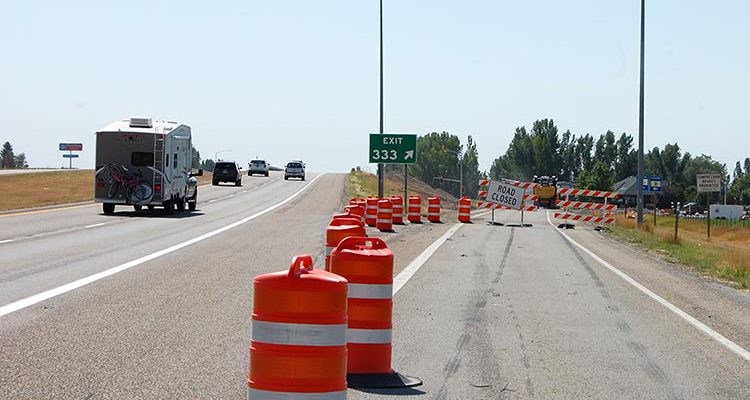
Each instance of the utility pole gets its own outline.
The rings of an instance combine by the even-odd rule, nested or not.
[[[380,103],[379,126],[379,133],[384,134],[383,109],[383,1],[380,0]],[[378,165],[378,197],[383,199],[384,193],[384,164],[380,163]],[[406,177],[406,170],[405,175]]]
[[[640,84],[639,107],[639,124],[638,147],[638,165],[637,188],[637,223],[639,226],[643,224],[643,188],[644,166],[644,60],[645,54],[644,50],[645,42],[645,0],[641,0],[640,38]]]

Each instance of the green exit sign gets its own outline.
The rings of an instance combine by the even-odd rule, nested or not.
[[[412,164],[416,163],[417,157],[417,152],[416,148],[417,138],[416,134],[380,134],[374,133],[370,135],[369,158],[369,163],[394,164]]]

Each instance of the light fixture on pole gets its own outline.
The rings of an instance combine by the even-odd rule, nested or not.
[[[231,150],[220,150],[222,151],[217,151],[215,154],[214,160],[215,162],[219,161],[218,159],[218,155],[222,153],[231,152]]]

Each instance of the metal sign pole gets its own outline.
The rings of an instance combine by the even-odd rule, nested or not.
[[[711,224],[710,203],[710,195],[711,191],[706,193],[707,199],[707,238],[710,239],[711,228]]]
[[[72,169],[72,155],[73,153],[71,149],[69,152],[70,157],[69,158],[69,169]]]
[[[657,222],[656,211],[657,201],[657,197],[656,192],[653,192],[652,197],[653,195],[653,203],[654,219],[653,217],[654,222],[654,226],[656,226]]]

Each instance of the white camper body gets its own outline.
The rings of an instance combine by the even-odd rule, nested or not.
[[[183,210],[186,204],[194,211],[197,198],[197,180],[191,176],[192,158],[191,127],[171,121],[153,121],[149,118],[131,118],[115,122],[96,132],[96,160],[95,201],[103,203],[104,213],[113,213],[115,205],[133,205],[137,211],[144,206],[152,208],[156,206],[164,207],[165,213],[171,214],[176,206],[178,210]]]
[[[743,205],[728,205],[712,204],[710,208],[711,219],[724,219],[733,221],[737,221],[741,219],[743,215],[744,209]]]

